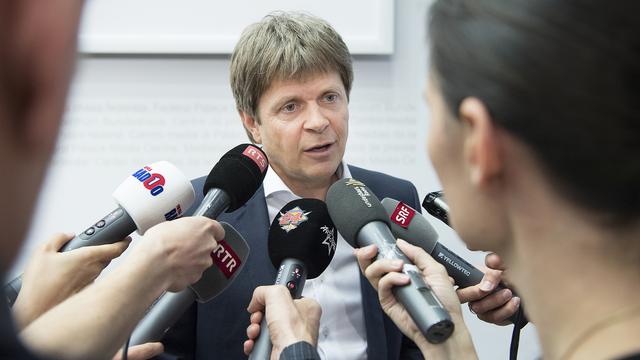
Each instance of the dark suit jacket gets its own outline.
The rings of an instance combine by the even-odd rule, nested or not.
[[[249,315],[246,309],[252,296],[253,291],[257,286],[273,284],[276,274],[276,270],[269,259],[267,247],[268,231],[270,225],[264,192],[261,187],[246,204],[234,212],[221,215],[217,220],[228,222],[243,235],[251,247],[249,256],[242,272],[225,292],[207,303],[193,305],[178,323],[168,332],[163,341],[168,352],[186,359],[220,359],[224,360],[247,359],[243,352],[243,343],[246,339],[246,329],[249,324]],[[367,330],[368,360],[423,359],[415,345],[403,335],[381,309],[376,292],[365,278],[361,276],[360,287],[365,324]],[[416,189],[410,182],[387,175],[350,166],[352,177],[365,183],[379,198],[390,197],[404,202],[416,209],[421,209]],[[205,177],[193,181],[197,196],[194,204],[199,204],[202,199],[202,189]]]

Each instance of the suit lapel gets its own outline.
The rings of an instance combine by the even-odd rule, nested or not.
[[[268,233],[270,225],[268,215],[267,206],[262,186],[247,203],[233,213],[220,215],[219,220],[227,222],[234,226],[238,232],[240,232],[250,245],[250,253],[247,262],[251,265],[244,268],[249,273],[247,277],[249,281],[249,285],[252,293],[256,286],[268,284],[272,284],[275,278],[276,272],[269,258],[268,251]]]

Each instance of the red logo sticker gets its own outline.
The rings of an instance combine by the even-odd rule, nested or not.
[[[390,218],[391,221],[406,229],[409,225],[411,221],[415,214],[415,210],[403,203],[399,202],[395,209]]]
[[[223,241],[218,242],[218,246],[215,248],[211,254],[214,263],[219,269],[226,277],[227,279],[231,278],[236,271],[240,268],[241,263],[240,259],[231,247],[227,244],[225,240],[221,240]]]
[[[260,150],[253,146],[249,145],[244,149],[243,154],[255,162],[260,169],[261,173],[263,173],[267,170],[268,162],[266,158]]]

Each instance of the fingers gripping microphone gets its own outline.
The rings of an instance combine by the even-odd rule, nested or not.
[[[469,263],[445,246],[438,242],[438,235],[426,218],[407,205],[394,199],[384,198],[382,203],[389,217],[391,231],[397,237],[405,240],[413,245],[420,247],[432,256],[435,260],[444,265],[448,273],[454,280],[457,285],[462,288],[479,284],[485,274]],[[507,288],[504,284],[500,283],[493,292]],[[516,323],[516,313],[509,318],[512,323]]]
[[[256,146],[248,144],[241,144],[227,152],[212,169],[205,182],[203,189],[205,197],[192,216],[205,216],[212,219],[216,218],[224,211],[231,212],[236,210],[250,199],[262,183],[268,168],[268,162],[266,154]]]
[[[214,265],[207,269],[200,280],[178,293],[164,293],[136,327],[131,336],[130,345],[138,345],[150,342],[160,341],[168,329],[173,326],[186,310],[195,301],[203,303],[211,300],[227,289],[240,273],[249,254],[249,246],[241,235],[229,224],[221,222],[225,232],[225,238],[218,242],[218,246],[214,250],[211,255],[214,261]]]
[[[307,278],[312,279],[320,275],[330,263],[335,253],[338,238],[336,229],[328,214],[326,204],[320,200],[312,199],[298,199],[290,202],[282,208],[279,214],[274,220],[270,228],[268,246],[270,259],[278,271],[275,284],[285,285],[294,299],[300,298]],[[260,329],[260,334],[255,343],[249,359],[254,360],[270,360],[272,346],[266,321],[263,317]]]
[[[188,178],[172,164],[166,161],[160,161],[139,169],[132,174],[114,191],[113,196],[117,203],[118,207],[86,230],[76,236],[62,247],[60,251],[64,252],[87,246],[92,246],[113,243],[121,240],[136,230],[141,236],[150,227],[166,220],[171,220],[178,217],[193,204],[195,194],[192,186]],[[21,288],[22,280],[20,275],[5,286],[5,295],[9,304],[13,305]]]
[[[389,229],[388,218],[383,206],[375,195],[361,182],[354,179],[344,179],[332,184],[327,194],[327,204],[329,212],[338,229],[348,243],[354,247],[361,247],[375,244],[378,249],[377,259],[399,259],[404,262],[403,273],[407,274],[411,280],[410,284],[392,288],[393,292],[398,301],[402,303],[418,328],[428,341],[432,343],[440,343],[446,340],[454,330],[454,325],[448,313],[432,290],[424,281],[422,275],[419,271],[395,244],[396,238]]]

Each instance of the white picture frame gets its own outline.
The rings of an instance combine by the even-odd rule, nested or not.
[[[304,11],[321,17],[330,22],[343,37],[352,54],[392,54],[394,49],[394,0],[324,0],[320,2],[293,0],[239,0],[227,1],[201,0],[91,0],[86,4],[79,36],[79,49],[81,53],[94,54],[230,54],[243,29],[274,10],[291,10]]]

